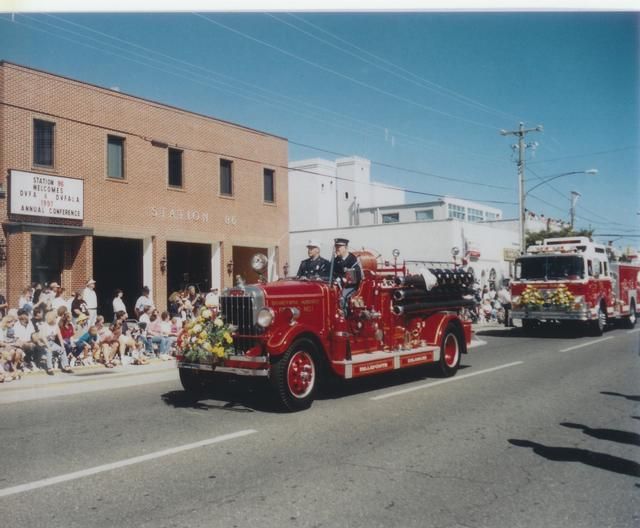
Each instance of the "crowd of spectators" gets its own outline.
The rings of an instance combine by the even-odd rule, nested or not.
[[[145,286],[135,304],[134,314],[128,314],[122,290],[116,290],[112,303],[114,317],[109,322],[99,313],[94,279],[88,279],[85,288],[68,295],[56,281],[45,285],[35,284],[23,290],[16,307],[9,308],[4,296],[0,295],[0,383],[19,379],[25,372],[41,370],[52,376],[57,368],[64,373],[73,373],[72,367],[100,364],[109,369],[117,365],[146,364],[154,357],[166,360],[175,354],[175,346],[184,323],[197,315],[204,306],[217,309],[218,301],[217,289],[212,289],[206,296],[196,291],[194,285],[169,296],[169,311],[160,311],[151,299],[149,288]]]

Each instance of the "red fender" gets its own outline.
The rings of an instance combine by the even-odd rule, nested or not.
[[[449,323],[453,321],[459,325],[464,337],[465,342],[468,346],[471,340],[471,329],[470,325],[466,325],[461,321],[457,315],[449,313],[437,313],[430,315],[424,320],[425,326],[422,331],[422,335],[429,345],[440,346],[443,335]]]
[[[297,323],[292,325],[285,325],[277,327],[269,334],[266,343],[266,347],[270,355],[275,356],[283,354],[293,342],[296,338],[303,334],[312,334],[325,346],[324,339],[317,335],[317,328],[304,324]]]

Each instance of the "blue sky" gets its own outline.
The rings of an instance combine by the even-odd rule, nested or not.
[[[527,200],[528,209],[556,218],[568,219],[570,191],[579,191],[577,227],[591,226],[620,245],[638,244],[640,200],[639,176],[639,15],[635,13],[412,13],[96,14],[16,15],[0,14],[0,58],[141,96],[284,136],[290,140],[290,159],[336,156],[300,144],[348,155],[358,155],[373,160],[372,177],[377,181],[427,193],[446,194],[483,201],[502,208],[508,218],[517,216],[517,175],[511,147],[515,139],[500,136],[499,129],[515,129],[521,120],[529,127],[544,124],[544,133],[531,133],[527,140],[539,142],[537,149],[528,151],[528,186],[564,172],[598,168],[597,176],[574,175],[562,177],[535,190]],[[410,194],[411,201],[425,198]]]

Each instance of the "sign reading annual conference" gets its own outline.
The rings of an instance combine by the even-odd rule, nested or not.
[[[46,175],[14,170],[10,170],[10,214],[83,220],[83,180],[64,177]]]

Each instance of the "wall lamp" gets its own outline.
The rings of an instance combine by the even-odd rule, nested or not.
[[[162,273],[165,273],[167,269],[167,257],[165,256],[163,256],[160,261],[159,263],[160,265],[160,269]]]
[[[226,265],[227,274],[230,276],[233,274],[233,261],[231,260],[229,260]]]
[[[1,241],[0,239],[0,262],[5,262],[7,258],[7,254],[6,251],[7,247],[6,240],[2,239]]]
[[[286,262],[285,263],[283,266],[283,271],[284,277],[287,277],[289,272],[289,264],[290,263]]]

